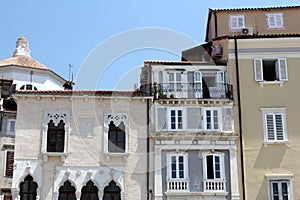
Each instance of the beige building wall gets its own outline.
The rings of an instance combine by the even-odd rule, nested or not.
[[[241,105],[243,149],[245,177],[246,199],[268,199],[269,193],[268,184],[268,177],[273,176],[284,176],[286,175],[291,177],[291,199],[300,199],[300,192],[296,189],[300,187],[300,160],[298,160],[300,148],[300,136],[298,132],[300,107],[299,106],[299,80],[298,76],[300,72],[299,64],[300,60],[300,38],[279,38],[267,39],[257,38],[255,39],[238,39],[237,42],[239,51],[238,56],[239,77]],[[253,59],[257,57],[266,58],[273,58],[282,57],[287,59],[288,80],[283,82],[283,85],[278,83],[270,84],[259,83],[254,80],[254,63]],[[286,124],[288,143],[266,144],[264,138],[263,114],[261,108],[279,108],[282,107],[286,108]],[[229,60],[228,64],[235,74],[235,69],[234,39],[229,40]]]
[[[92,96],[55,96],[57,97],[39,95],[39,97],[30,95],[25,97],[21,96],[17,97],[18,107],[15,159],[17,163],[16,170],[13,180],[13,188],[18,187],[18,181],[24,172],[21,166],[18,166],[18,161],[29,160],[38,160],[41,164],[42,171],[41,173],[43,185],[39,185],[40,195],[40,199],[53,199],[53,189],[57,171],[54,170],[58,167],[70,168],[72,177],[72,170],[78,168],[78,170],[83,169],[97,170],[100,166],[100,172],[95,177],[102,173],[106,173],[106,167],[116,169],[122,169],[121,174],[124,179],[125,199],[146,199],[146,192],[147,176],[146,178],[147,167],[147,98],[141,97],[102,97],[96,98]],[[44,114],[46,109],[61,109],[70,111],[70,131],[68,141],[68,151],[64,163],[58,156],[48,156],[48,161],[44,160],[41,151],[43,141],[42,134]],[[126,113],[129,118],[129,148],[128,155],[124,155],[107,157],[103,152],[104,140],[104,117],[106,112],[119,113]],[[94,122],[93,135],[90,137],[82,137],[80,134],[80,120],[88,119]],[[99,195],[104,195],[101,190]],[[78,186],[77,191],[82,190]],[[106,186],[100,187],[99,190]]]
[[[300,19],[300,15],[299,8],[289,8],[267,9],[262,9],[256,8],[258,9],[243,9],[221,10],[210,10],[210,14],[211,16],[208,22],[207,41],[211,41],[213,38],[223,36],[225,35],[240,34],[239,32],[231,32],[229,26],[229,15],[245,15],[245,27],[253,27],[253,33],[261,35],[268,34],[275,34],[296,33],[300,33],[300,27],[295,25]],[[268,13],[283,13],[283,24],[284,28],[276,29],[268,29],[266,14]],[[217,32],[215,31],[217,26]]]

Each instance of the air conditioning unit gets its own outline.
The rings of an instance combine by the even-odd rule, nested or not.
[[[251,27],[246,27],[241,29],[241,34],[244,35],[253,35],[253,28]]]

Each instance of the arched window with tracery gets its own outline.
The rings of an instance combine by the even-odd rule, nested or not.
[[[65,127],[64,129],[65,124],[62,119],[56,127],[55,124],[54,125],[53,120],[50,120],[49,124],[48,122],[47,140],[47,152],[64,152],[64,148],[65,132]]]
[[[99,200],[98,194],[98,190],[97,185],[96,187],[92,181],[88,181],[86,185],[86,186],[83,187],[81,191],[81,196],[80,200]]]
[[[37,193],[37,189],[38,185],[37,183],[33,181],[33,177],[31,175],[27,175],[24,180],[24,181],[20,183],[20,200],[36,200]]]
[[[65,181],[64,185],[59,188],[59,195],[58,200],[76,200],[75,191],[76,191],[75,187],[72,186],[70,181],[66,180],[68,181]]]
[[[125,151],[125,126],[124,122],[122,122],[118,125],[120,126],[115,126],[115,124],[111,121],[109,125],[108,138],[108,150],[109,152],[124,153]]]
[[[114,181],[111,181],[108,186],[105,187],[104,190],[103,200],[121,200],[121,196],[120,194],[121,190],[116,184]]]

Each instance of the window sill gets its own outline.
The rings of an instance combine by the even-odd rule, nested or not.
[[[49,156],[52,157],[61,157],[61,162],[64,162],[67,155],[65,152],[59,152],[61,153],[57,152],[44,152],[43,154],[44,162],[48,162],[48,158]]]
[[[269,145],[286,145],[284,146],[288,147],[288,141],[266,141],[263,143],[265,148],[266,147]]]
[[[284,83],[284,81],[263,81],[259,82],[260,86],[263,87],[265,85],[280,85],[280,87],[282,87]]]
[[[106,158],[106,161],[110,161],[111,157],[123,157],[123,160],[126,161],[129,155],[129,153],[128,152],[122,153],[115,153],[111,152],[108,152],[104,153],[104,154]]]

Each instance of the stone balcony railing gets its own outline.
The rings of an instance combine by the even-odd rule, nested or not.
[[[168,180],[167,183],[167,190],[171,192],[171,191],[173,192],[177,191],[175,192],[185,191],[189,191],[189,181],[187,180]]]
[[[203,180],[204,188],[204,192],[226,192],[226,180]]]

